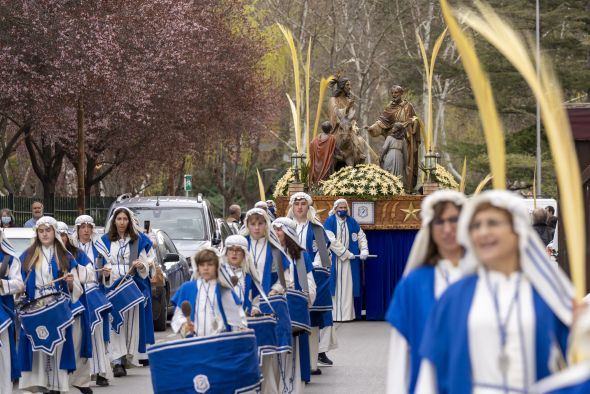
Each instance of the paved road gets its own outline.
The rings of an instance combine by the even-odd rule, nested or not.
[[[339,348],[330,352],[329,356],[334,362],[334,367],[322,368],[322,376],[313,376],[313,380],[306,388],[306,393],[312,394],[327,393],[334,394],[381,393],[385,391],[385,377],[389,332],[389,326],[383,322],[352,322],[354,323],[337,324]],[[152,393],[149,368],[128,369],[128,376],[121,378],[112,378],[110,387],[92,387],[95,394],[145,394]],[[157,333],[157,342],[164,341],[174,338],[168,331],[164,333]],[[79,392],[73,388],[72,393]]]

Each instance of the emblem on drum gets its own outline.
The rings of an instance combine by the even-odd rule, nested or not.
[[[44,340],[48,338],[49,336],[49,332],[46,327],[47,326],[40,325],[42,326],[38,326],[35,331],[38,337],[42,340]]]
[[[194,384],[194,388],[196,392],[202,394],[202,393],[206,393],[210,388],[208,377],[205,375],[199,374],[201,375],[196,375],[193,380]]]

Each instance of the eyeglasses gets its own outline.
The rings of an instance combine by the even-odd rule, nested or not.
[[[507,220],[496,220],[490,219],[490,220],[474,222],[470,224],[469,229],[471,231],[479,230],[485,227],[489,228],[490,230],[494,230],[499,228],[505,225],[511,225],[511,222]]]
[[[455,216],[445,219],[434,219],[431,223],[435,226],[444,226],[445,223],[449,223],[451,225],[455,225],[458,223],[459,217],[460,216]]]

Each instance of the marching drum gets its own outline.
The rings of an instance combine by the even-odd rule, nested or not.
[[[49,355],[55,354],[56,347],[65,341],[65,332],[68,327],[72,325],[74,318],[70,304],[70,298],[60,293],[45,295],[23,305],[19,305],[18,312],[23,330],[31,342],[33,351],[41,351]]]
[[[260,389],[261,375],[258,360],[258,354],[255,334],[252,330],[238,331],[211,336],[187,338],[150,346],[147,351],[149,360],[153,389],[156,394],[169,393],[243,393]]]
[[[100,287],[96,286],[89,289],[87,288],[81,298],[83,303],[88,308],[89,324],[91,329],[91,333],[93,334],[98,324],[108,317],[108,311],[112,309],[112,305]]]
[[[274,295],[268,298],[272,308],[262,299],[260,303],[260,309],[262,313],[267,314],[274,313],[277,318],[276,332],[277,340],[277,349],[276,353],[289,352],[292,350],[292,331],[287,299],[286,299],[285,295]]]
[[[288,306],[292,329],[293,333],[297,333],[304,332],[311,333],[310,316],[308,306],[308,296],[300,290],[288,289],[287,294]]]
[[[259,360],[260,365],[262,365],[262,357],[265,355],[275,354],[277,351],[277,332],[276,334],[277,319],[271,315],[264,315],[260,316],[247,317],[247,327],[253,329],[255,333]]]
[[[111,315],[112,319],[111,325],[113,330],[119,334],[125,319],[124,314],[133,307],[143,302],[145,298],[133,279],[127,278],[122,284],[117,284],[116,288],[107,294],[107,298],[112,305]]]

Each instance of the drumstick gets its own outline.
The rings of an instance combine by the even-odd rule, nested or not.
[[[190,303],[191,302],[184,300],[181,304],[181,310],[183,314],[187,320],[187,323],[192,321],[191,320],[190,318],[192,311],[192,307]]]
[[[115,290],[122,284],[129,275],[131,272],[135,267],[132,264],[131,266],[122,279],[119,283],[115,288]]]
[[[68,274],[65,275],[54,280],[49,283],[50,285],[65,279],[66,278]]]

